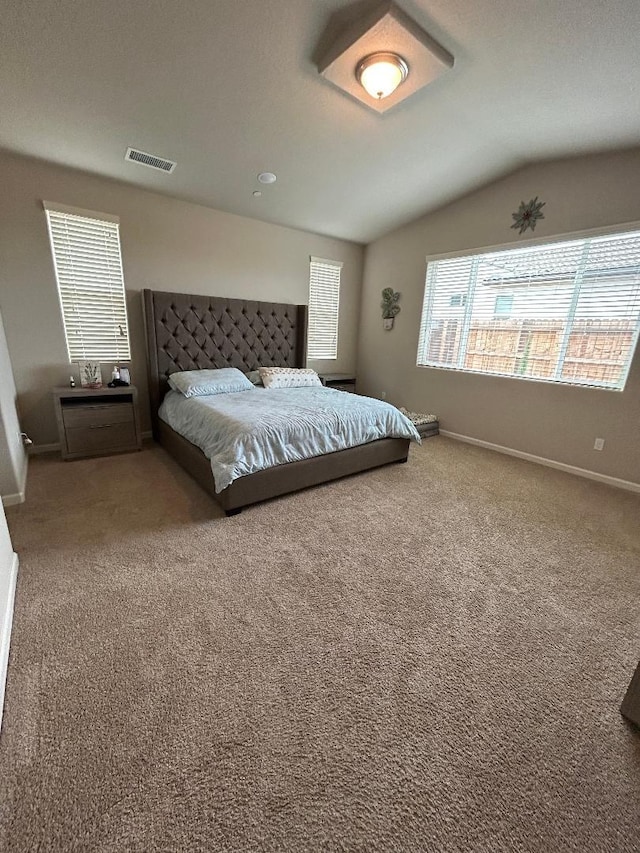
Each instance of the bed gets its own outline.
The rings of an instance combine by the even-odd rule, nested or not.
[[[322,455],[282,464],[242,476],[217,493],[211,463],[201,449],[181,435],[159,417],[159,409],[169,389],[169,376],[174,372],[234,367],[245,373],[264,367],[305,367],[306,358],[307,306],[155,291],[143,291],[153,436],[167,451],[220,505],[227,515],[237,514],[245,507],[268,499],[391,463],[407,461],[410,438],[382,438]]]

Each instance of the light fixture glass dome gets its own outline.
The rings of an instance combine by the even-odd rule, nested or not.
[[[364,58],[359,64],[356,70],[356,77],[363,87],[373,98],[382,99],[390,96],[408,76],[408,66],[404,59],[395,53],[375,53]]]

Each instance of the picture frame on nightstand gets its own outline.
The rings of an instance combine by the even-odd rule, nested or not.
[[[79,367],[80,383],[82,388],[89,389],[98,389],[102,387],[102,378],[100,362],[91,360],[80,360],[78,363]]]

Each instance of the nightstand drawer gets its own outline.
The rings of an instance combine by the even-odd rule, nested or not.
[[[98,427],[105,425],[127,423],[134,424],[134,411],[132,403],[122,403],[106,404],[75,406],[63,407],[62,411],[63,415],[65,428]]]
[[[137,438],[134,420],[127,423],[121,423],[113,422],[90,426],[75,427],[66,429],[66,436],[67,452],[71,454],[89,454],[120,450],[129,450],[137,448]]]

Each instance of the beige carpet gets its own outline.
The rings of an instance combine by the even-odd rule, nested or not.
[[[411,461],[258,506],[228,520],[158,447],[133,455],[70,463],[41,458],[31,461],[27,504],[7,512],[21,563],[0,756],[0,850],[5,851],[370,851],[629,851],[640,849],[640,736],[617,712],[640,653],[640,497],[451,441],[441,437],[411,451]]]

